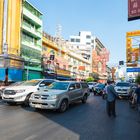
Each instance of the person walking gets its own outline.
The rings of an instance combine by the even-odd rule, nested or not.
[[[135,92],[137,96],[137,104],[139,114],[140,112],[140,83],[138,83],[138,87],[136,88]]]
[[[109,117],[113,116],[116,117],[116,113],[115,106],[116,97],[118,97],[117,93],[115,91],[113,83],[114,85],[114,81],[112,80],[107,80],[107,84],[108,84],[106,88],[107,96],[107,113]]]
[[[138,85],[135,91],[136,95],[137,99],[136,97],[137,103],[138,112],[140,113],[140,74],[136,77],[136,81],[135,81]]]

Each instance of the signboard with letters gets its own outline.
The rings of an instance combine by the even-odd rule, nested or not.
[[[139,43],[135,41],[134,37],[135,37],[139,38],[140,36],[140,30],[135,30],[137,31],[127,32],[126,35],[126,59],[127,67],[137,67],[138,64],[140,60],[140,45]]]
[[[128,21],[139,19],[140,19],[140,0],[128,0]]]
[[[138,67],[134,68],[127,68],[126,71],[129,72],[140,72],[140,68]]]
[[[11,59],[10,62],[9,66],[11,67],[22,68],[23,68],[23,62],[22,61],[14,60]]]

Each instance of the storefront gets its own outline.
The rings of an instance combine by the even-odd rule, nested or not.
[[[42,73],[40,70],[30,70],[24,69],[23,74],[23,80],[27,80],[28,78],[28,80],[35,79],[42,79],[43,78]],[[27,73],[28,73],[28,74],[27,75]]]
[[[12,55],[0,55],[0,79],[1,81],[5,81],[7,76],[7,80],[8,82],[11,81],[15,82],[16,81],[22,81],[22,77],[24,65],[24,60],[19,57]]]

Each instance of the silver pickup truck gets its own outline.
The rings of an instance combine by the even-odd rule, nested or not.
[[[86,103],[88,97],[90,93],[89,90],[88,84],[84,82],[68,81],[58,81],[60,82],[56,82],[52,83],[50,87],[42,90],[38,91],[31,95],[30,100],[30,106],[37,109],[57,109],[61,112],[65,112],[69,105],[69,104],[75,101],[80,100],[83,102],[81,103]]]

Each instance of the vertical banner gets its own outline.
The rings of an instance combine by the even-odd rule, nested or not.
[[[128,21],[139,19],[140,19],[140,0],[128,0]]]

